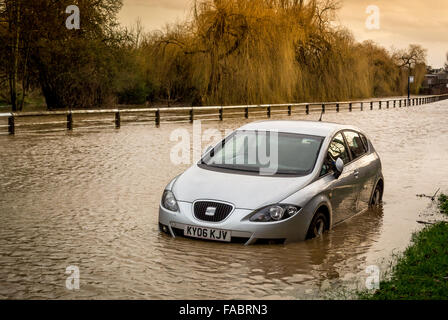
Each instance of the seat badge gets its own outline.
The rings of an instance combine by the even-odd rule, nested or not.
[[[215,216],[216,210],[218,208],[214,207],[208,207],[206,210],[205,215],[208,216]]]

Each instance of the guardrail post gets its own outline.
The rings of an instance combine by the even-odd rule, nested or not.
[[[291,116],[292,114],[292,106],[290,106],[292,105],[288,106],[288,116]]]
[[[325,104],[322,104],[322,113],[325,114]]]
[[[363,101],[362,103],[361,101],[360,106],[361,111],[363,111],[364,110],[363,105]]]
[[[192,122],[193,124],[194,118],[194,110],[192,107],[190,110],[190,120],[189,118],[191,124]]]
[[[73,129],[73,115],[71,111],[67,114],[67,130],[72,131]]]
[[[249,117],[249,109],[247,106],[245,109],[245,118],[248,119]]]
[[[158,108],[155,113],[155,123],[158,128],[160,125],[160,111]]]
[[[117,129],[121,127],[121,118],[120,113],[119,111],[115,113],[115,126]]]
[[[336,112],[340,112],[340,107],[339,103],[337,104],[336,105]]]
[[[370,102],[370,110],[373,110],[373,102],[374,101]]]
[[[393,103],[393,108],[396,108],[396,100],[394,100]]]
[[[270,118],[271,118],[271,106],[268,106],[267,111],[267,117]]]
[[[219,110],[219,120],[222,121],[223,121],[223,110],[222,106]]]
[[[15,119],[13,115],[9,117],[8,118],[8,130],[9,134],[14,135],[15,133]]]
[[[379,101],[379,110],[383,109],[382,108],[382,101]]]
[[[353,104],[351,103],[349,103],[349,112],[352,112],[353,110]]]
[[[306,106],[306,114],[309,115],[310,113],[310,106],[308,103]]]
[[[386,102],[387,106],[387,109],[391,108],[390,107],[390,102],[388,101]]]

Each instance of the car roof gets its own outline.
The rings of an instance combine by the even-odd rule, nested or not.
[[[351,130],[363,132],[357,128],[353,126],[339,124],[335,123],[312,121],[277,121],[263,121],[255,122],[245,125],[237,130],[249,130],[254,131],[258,130],[263,131],[276,131],[286,133],[302,134],[326,137],[332,135],[338,131],[343,130]]]

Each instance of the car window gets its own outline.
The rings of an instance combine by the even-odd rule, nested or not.
[[[369,144],[367,139],[363,134],[359,134],[363,142],[365,147],[367,150],[368,152],[369,148]]]
[[[344,134],[347,140],[347,142],[353,157],[353,159],[356,159],[360,157],[366,153],[367,151],[362,140],[360,136],[357,132],[351,131],[345,131]]]
[[[342,134],[340,132],[333,140],[330,145],[328,152],[327,157],[322,168],[321,175],[325,175],[331,171],[337,159],[340,158],[346,163],[350,162],[350,160],[346,145]]]

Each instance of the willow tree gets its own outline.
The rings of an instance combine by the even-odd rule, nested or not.
[[[317,1],[291,1],[269,0],[256,1],[240,0],[206,0],[195,2],[190,21],[181,27],[174,28],[162,35],[158,41],[160,52],[177,52],[176,59],[180,63],[191,65],[189,79],[190,84],[198,92],[199,98],[203,103],[260,103],[268,99],[287,101],[297,98],[298,82],[300,77],[296,59],[295,43],[304,38],[307,25],[312,24],[317,8]]]
[[[339,6],[338,1],[330,0],[196,0],[193,5],[190,18],[185,22],[168,26],[164,31],[148,35],[140,54],[147,56],[145,69],[149,70],[159,90],[158,96],[170,101],[185,101],[189,98],[199,104],[235,104],[274,103],[304,101],[323,101],[401,94],[404,82],[398,61],[388,51],[373,43],[357,43],[349,31],[334,23]],[[421,63],[414,64],[420,68]]]

